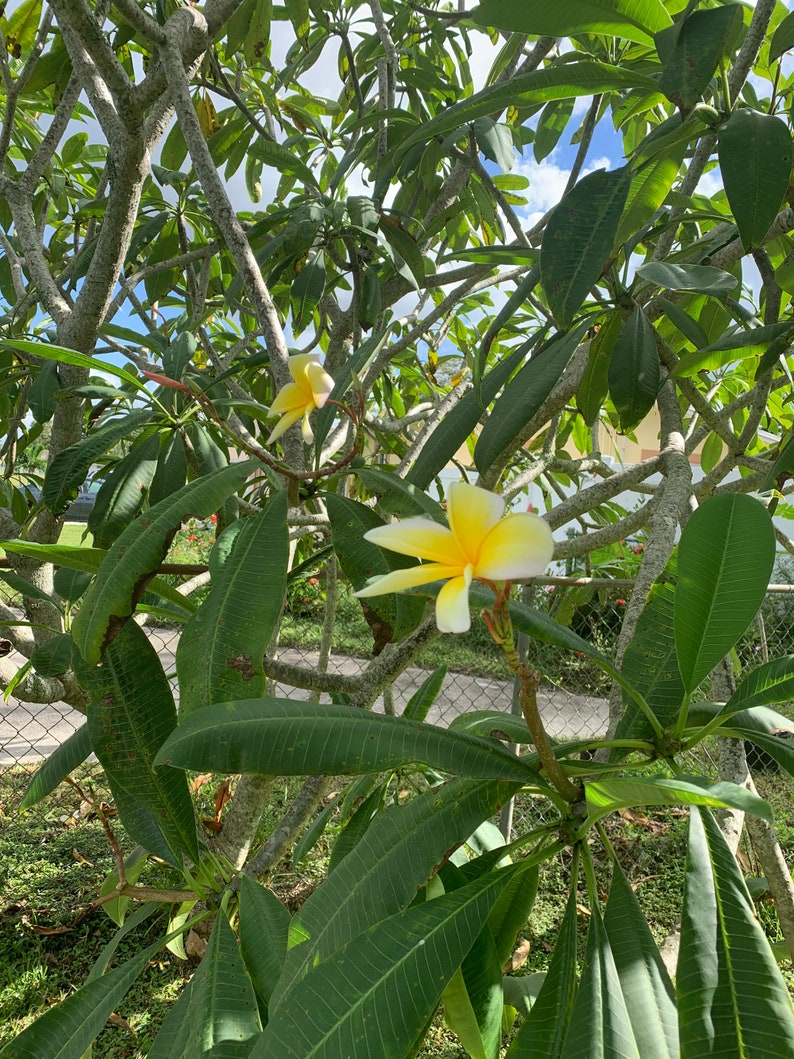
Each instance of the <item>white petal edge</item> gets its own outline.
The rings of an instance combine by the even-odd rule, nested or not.
[[[538,516],[530,513],[517,513],[506,517],[494,526],[483,542],[480,561],[476,568],[476,576],[496,581],[539,576],[545,571],[553,556],[554,544],[551,530],[547,523]]]

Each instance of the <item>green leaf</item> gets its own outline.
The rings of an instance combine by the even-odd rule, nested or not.
[[[604,926],[640,1056],[644,1059],[679,1059],[678,1020],[674,989],[660,955],[658,947],[635,895],[619,864],[614,862],[611,888],[604,918]]]
[[[720,62],[730,48],[731,43],[736,43],[742,28],[742,9],[731,4],[714,9],[695,11],[670,27],[656,34],[655,43],[663,66],[659,81],[659,89],[684,112],[691,110],[705,93]]]
[[[619,224],[633,176],[627,166],[613,171],[599,169],[583,178],[566,194],[550,216],[542,239],[540,260],[541,282],[555,318],[561,327],[569,327],[576,313],[601,275],[612,253]]]
[[[154,434],[135,446],[115,465],[100,486],[94,505],[88,517],[88,527],[94,536],[94,543],[100,547],[109,547],[140,511],[147,490],[156,471],[160,447],[159,435]]]
[[[673,612],[675,599],[675,590],[673,584],[663,583],[653,586],[639,619],[633,636],[624,654],[621,668],[626,681],[639,692],[650,706],[663,728],[669,728],[674,722],[686,696],[679,669],[675,645]],[[647,719],[630,697],[624,693],[624,711],[615,733],[616,738],[651,738],[653,733]]]
[[[584,970],[578,989],[562,1054],[567,1059],[583,1056],[594,1059],[646,1059],[639,1052],[614,959],[598,908],[594,906],[591,911]]]
[[[286,957],[290,915],[280,900],[266,887],[255,882],[247,875],[242,874],[239,896],[239,925],[240,947],[244,964],[255,991],[263,1026],[266,1022],[270,998],[283,968]]]
[[[501,168],[503,172],[508,172],[514,167],[516,159],[515,149],[512,132],[507,125],[497,123],[491,117],[483,116],[474,121],[474,130],[476,139],[482,153]]]
[[[517,785],[497,781],[483,782],[452,780],[439,789],[422,794],[401,805],[395,805],[378,814],[360,841],[339,866],[310,896],[293,919],[290,950],[285,969],[274,996],[274,1004],[292,1004],[292,982],[378,921],[407,907],[449,849],[458,844],[515,792]]]
[[[94,574],[98,572],[108,553],[101,549],[67,545],[49,545],[19,540],[3,541],[4,550],[28,556],[38,561],[45,562],[75,570]],[[197,605],[179,593],[160,577],[155,577],[149,582],[147,595],[155,595],[174,604],[186,616],[194,611]]]
[[[211,591],[185,627],[176,649],[176,664],[180,690],[180,717],[184,718],[196,709],[216,703],[263,694],[265,689],[263,658],[281,613],[286,592],[289,545],[287,522],[287,492],[281,490],[267,505],[261,513],[229,526],[210,555]],[[233,538],[230,551],[224,558],[223,539],[229,533]]]
[[[179,431],[173,431],[162,440],[162,445],[155,472],[149,487],[149,502],[153,506],[173,494],[185,484],[187,477],[187,456],[183,437]]]
[[[745,249],[761,245],[782,203],[788,187],[792,166],[792,139],[787,124],[779,117],[743,108],[734,111],[720,133],[718,155],[726,194]]]
[[[48,795],[73,771],[86,760],[92,750],[90,738],[87,724],[82,724],[76,731],[57,747],[55,751],[46,759],[33,776],[19,807],[21,811],[36,805]]]
[[[380,218],[380,231],[389,247],[397,258],[394,265],[399,266],[400,259],[407,266],[408,272],[401,272],[407,280],[415,282],[417,289],[423,285],[425,277],[425,263],[416,241],[413,236],[403,229],[398,221],[382,214]]]
[[[353,707],[264,698],[219,704],[197,711],[184,719],[162,748],[157,763],[167,762],[178,767],[225,773],[248,772],[273,775],[340,775],[377,772],[420,761],[430,767],[442,769],[454,775],[533,782],[538,774],[505,748],[494,743],[401,718],[365,713]]]
[[[551,101],[543,108],[537,122],[533,144],[533,151],[536,162],[540,162],[550,154],[556,146],[572,115],[575,103],[573,99]]]
[[[66,1059],[82,1057],[133,983],[145,969],[151,958],[162,947],[160,940],[132,959],[97,979],[92,980],[61,1002],[48,1010],[0,1051],[0,1059]]]
[[[708,475],[718,463],[722,456],[724,444],[719,435],[715,433],[710,433],[702,447],[700,464],[704,475]]]
[[[664,203],[677,178],[687,147],[687,140],[683,137],[658,152],[642,166],[632,179],[623,214],[615,238],[615,246],[642,242],[644,226],[651,222],[660,206]]]
[[[129,437],[137,428],[146,424],[151,418],[150,410],[141,410],[127,413],[122,418],[110,421],[82,440],[56,453],[47,468],[42,491],[42,498],[45,504],[56,515],[62,513],[76,497],[78,489],[85,479],[91,467],[101,455],[107,452],[120,441]]]
[[[39,423],[46,423],[53,416],[57,403],[57,395],[61,389],[56,364],[50,360],[43,365],[33,381],[27,393],[27,402],[34,419]]]
[[[128,383],[137,391],[146,391],[146,387],[136,376],[110,362],[97,359],[67,348],[38,341],[18,339],[5,339],[0,341],[0,348],[23,352],[51,360],[72,364],[95,372],[99,370],[106,374],[110,374]]]
[[[426,489],[432,480],[446,465],[471,434],[484,414],[487,405],[491,403],[519,365],[523,362],[529,344],[525,344],[501,359],[495,367],[482,378],[479,396],[475,390],[470,390],[460,398],[450,412],[443,417],[422,448],[417,459],[406,475],[406,480],[420,489]]]
[[[9,15],[0,17],[0,28],[3,34],[5,47],[9,55],[17,58],[31,51],[34,45],[42,11],[42,0],[22,0],[18,7]]]
[[[769,704],[787,702],[794,699],[794,655],[789,655],[773,659],[759,666],[744,676],[718,716],[722,718],[727,718],[739,711]]]
[[[608,370],[609,393],[619,415],[621,432],[627,433],[642,422],[653,406],[661,384],[661,368],[655,340],[653,326],[648,320],[641,306],[635,305],[634,310],[624,324],[613,348]]]
[[[686,1059],[704,1056],[749,1059],[790,1059],[794,1054],[794,1020],[790,998],[767,939],[755,916],[753,906],[735,860],[709,812],[693,810],[691,817],[677,979],[681,1055]]]
[[[184,773],[168,766],[156,765],[154,759],[157,751],[176,726],[177,719],[173,696],[156,652],[144,631],[134,622],[128,622],[108,647],[101,667],[79,667],[78,674],[89,692],[88,725],[92,748],[116,787],[122,787],[127,795],[154,816],[177,864],[182,854],[197,862],[199,856],[193,808]]]
[[[723,298],[734,292],[739,285],[739,281],[730,273],[712,266],[687,264],[680,265],[661,261],[653,261],[639,266],[636,273],[638,277],[664,289],[698,292]]]
[[[414,560],[380,548],[364,539],[363,534],[374,527],[383,525],[383,521],[370,509],[361,504],[335,494],[328,494],[326,500],[334,547],[345,575],[356,590],[361,589],[371,577],[415,565]],[[366,600],[368,606],[391,631],[390,640],[400,640],[418,625],[424,613],[424,604],[421,600],[402,593],[392,593]]]
[[[507,1052],[506,1059],[560,1059],[573,1007],[577,983],[577,962],[578,919],[576,879],[574,874],[564,916],[556,941],[550,964],[540,991],[531,1010]]]
[[[503,1006],[502,981],[502,963],[499,959],[491,930],[489,921],[483,928],[460,966],[454,973],[442,993],[445,1024],[455,1033],[470,1059],[498,1059],[502,1033],[501,1021]],[[427,896],[436,899],[436,889],[442,885],[447,892],[453,892],[466,884],[466,878],[454,864],[447,862],[428,888]]]
[[[166,1018],[148,1053],[150,1059],[181,1059],[185,1057],[210,1057],[214,1059],[245,1059],[251,1051],[252,1042],[260,1035],[261,1027],[254,991],[245,969],[235,937],[224,914],[220,913],[217,917],[205,954],[188,985]]]
[[[30,659],[33,667],[40,676],[51,677],[59,676],[71,668],[73,664],[74,645],[69,633],[61,633],[54,636],[49,640],[34,649]]]
[[[475,463],[480,473],[485,473],[508,445],[516,446],[515,438],[537,413],[561,376],[587,329],[588,322],[584,321],[571,331],[557,336],[531,358],[506,386],[503,392],[496,400],[477,441],[474,452]]]
[[[446,519],[441,505],[423,490],[393,473],[374,467],[352,468],[351,473],[358,475],[368,492],[378,497],[378,507],[389,514],[401,519],[416,517],[429,518],[446,526]]]
[[[780,23],[775,30],[770,43],[769,60],[770,64],[781,57],[784,53],[790,50],[794,45],[794,12],[790,12]]]
[[[690,342],[697,348],[706,347],[709,343],[708,337],[699,323],[675,302],[658,295],[657,300],[664,313],[664,315],[684,336]]]
[[[775,559],[775,538],[771,518],[758,500],[742,494],[721,494],[708,500],[689,517],[679,545],[677,586],[674,613],[675,640],[680,670],[686,691],[690,694],[731,649],[748,627],[763,601]]]
[[[581,33],[610,35],[649,44],[654,33],[670,25],[670,17],[660,0],[568,0],[563,4],[551,5],[541,0],[484,0],[470,15],[477,24],[521,33],[544,34],[563,37]]]
[[[402,716],[407,719],[421,722],[425,720],[428,712],[441,690],[447,671],[446,665],[442,665],[430,673],[411,697],[404,708]]]
[[[511,106],[519,108],[546,103],[551,100],[589,96],[601,92],[619,91],[633,87],[644,88],[650,92],[657,92],[656,82],[649,77],[631,71],[591,60],[556,65],[512,78],[507,81],[489,86],[458,103],[446,108],[437,116],[419,127],[402,141],[398,152],[402,158],[414,147],[427,144],[433,137],[442,137],[465,126],[481,116],[491,115]]]
[[[25,598],[42,600],[48,603],[52,602],[51,596],[40,588],[32,584],[25,578],[11,570],[0,570],[0,580],[9,586],[15,592]],[[7,542],[3,541],[4,550]]]
[[[241,487],[247,477],[261,466],[258,461],[250,460],[222,468],[186,485],[172,496],[153,506],[122,533],[111,547],[74,620],[72,634],[80,652],[89,663],[95,663],[100,659],[103,649],[132,613],[136,602],[163,560],[175,531],[187,516],[207,517],[219,508],[227,497]]]
[[[582,414],[588,427],[592,427],[596,421],[604,401],[608,393],[608,370],[613,348],[622,327],[622,315],[618,312],[610,313],[590,343],[588,361],[576,394],[576,406]]]
[[[278,1055],[280,1059],[336,1059],[342,1056],[374,1055],[388,1059],[414,1054],[444,987],[466,955],[485,924],[492,905],[517,868],[513,867],[491,874],[449,894],[407,909],[370,928],[310,971],[292,990],[289,1003],[278,1006],[249,1059],[262,1059]]]
[[[772,811],[765,801],[740,785],[724,781],[714,783],[701,777],[693,776],[678,776],[671,779],[656,777],[648,777],[640,779],[611,779],[600,781],[585,781],[585,792],[588,809],[588,822],[591,824],[611,813],[625,807],[640,805],[702,805],[720,808],[731,807],[754,813],[772,823]]]
[[[312,259],[305,264],[291,286],[290,297],[292,313],[292,326],[295,334],[302,332],[312,321],[315,310],[324,292],[326,279],[325,254],[320,250]]]
[[[670,373],[671,377],[689,376],[703,370],[712,370],[757,355],[763,355],[779,340],[787,343],[794,334],[794,328],[788,320],[781,323],[735,332],[726,333],[710,345],[682,356]]]

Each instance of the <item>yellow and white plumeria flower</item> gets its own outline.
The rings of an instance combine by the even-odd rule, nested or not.
[[[553,556],[552,532],[544,520],[532,513],[514,513],[503,517],[505,503],[502,498],[487,490],[464,483],[456,483],[449,487],[447,507],[449,529],[429,519],[416,518],[372,529],[364,535],[367,540],[391,551],[423,560],[420,565],[387,573],[355,594],[360,598],[398,591],[439,580],[448,580],[437,596],[436,620],[440,632],[465,632],[470,628],[469,587],[474,578],[491,582],[536,577],[544,571]]]
[[[294,423],[302,418],[301,431],[305,443],[312,443],[314,436],[309,420],[310,413],[316,408],[323,408],[334,386],[334,381],[322,366],[318,357],[312,354],[299,354],[289,358],[288,366],[294,382],[286,385],[279,392],[270,407],[270,414],[282,416],[268,438],[269,444],[275,441]]]

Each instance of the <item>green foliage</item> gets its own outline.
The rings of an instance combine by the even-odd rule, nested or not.
[[[416,1056],[439,1007],[472,1059],[498,1059],[503,1025],[519,1019],[509,1058],[792,1055],[794,1024],[783,981],[709,809],[733,808],[771,819],[769,805],[730,778],[694,774],[687,754],[713,736],[754,743],[794,775],[794,752],[779,735],[794,675],[790,656],[743,673],[726,702],[701,702],[708,675],[732,653],[760,607],[776,559],[772,511],[790,489],[792,237],[790,210],[792,81],[782,60],[794,37],[783,10],[649,0],[487,0],[459,17],[395,0],[374,14],[365,3],[249,0],[197,9],[168,0],[139,3],[134,26],[111,4],[100,27],[78,6],[26,0],[0,16],[4,44],[0,288],[0,419],[3,423],[5,594],[21,593],[22,617],[6,608],[4,632],[27,660],[3,682],[22,696],[64,698],[87,711],[87,724],[39,769],[22,804],[35,806],[93,752],[102,764],[122,830],[139,846],[102,888],[117,929],[85,985],[30,1026],[0,1056],[79,1059],[162,943],[177,949],[197,901],[216,916],[206,955],[149,1049],[150,1056]],[[586,583],[562,606],[519,603],[499,578],[466,584],[488,546],[457,524],[444,536],[443,487],[451,466],[518,504],[543,506],[570,572],[640,573],[648,598],[607,603]],[[638,806],[689,808],[691,821],[676,992],[616,856],[612,815]],[[441,592],[485,613],[496,666],[516,677],[518,714],[479,709],[444,728],[427,723],[448,658],[432,645],[428,601]],[[613,739],[549,740],[534,694],[549,649],[623,691]],[[539,910],[538,870],[564,854],[571,869],[557,902],[564,916],[542,983],[503,975],[517,935]],[[326,876],[294,915],[254,875],[270,879],[309,823],[295,856],[326,850]],[[410,565],[418,551],[454,571],[454,580],[356,603],[347,591]],[[351,679],[326,664],[337,614],[353,610],[375,645],[363,676]],[[323,664],[308,675],[268,656],[295,621],[310,621]],[[82,546],[58,545],[59,519],[88,475],[101,482]],[[399,718],[368,709],[399,672],[420,658],[432,668]],[[199,831],[190,771],[243,775],[227,808],[221,783],[207,834]],[[181,626],[174,689],[138,620],[146,612]],[[253,802],[281,776],[310,777],[285,815],[258,828]],[[533,156],[573,170],[560,202],[538,220]],[[157,574],[168,555],[208,562],[195,599]],[[416,520],[407,558],[377,548],[365,535],[393,519]],[[545,809],[504,839],[492,819],[515,793]],[[302,353],[323,356],[334,385],[290,376],[289,342],[300,339]],[[275,396],[316,427],[312,447],[292,427],[269,445]],[[149,921],[160,940],[109,970],[129,931]],[[309,701],[271,695],[271,678],[311,689]],[[169,864],[167,884],[141,885],[148,858]],[[724,189],[703,194],[702,174],[718,162]],[[328,775],[357,777],[319,806]],[[153,896],[169,907],[170,938],[146,902]],[[507,565],[528,546],[522,537],[496,558]],[[17,454],[45,451],[46,471]],[[698,453],[702,474],[693,483],[687,459]],[[101,146],[78,125],[99,124]],[[448,558],[461,541],[478,554]],[[624,451],[635,467],[607,464]]]

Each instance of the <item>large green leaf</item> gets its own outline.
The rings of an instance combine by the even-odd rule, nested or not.
[[[316,308],[324,292],[326,279],[325,256],[324,252],[320,251],[309,261],[304,265],[291,287],[290,296],[292,315],[292,326],[296,335],[303,331],[311,322]]]
[[[426,489],[432,480],[447,464],[475,429],[486,409],[522,362],[523,362],[528,343],[501,359],[497,365],[482,378],[479,395],[474,389],[467,392],[455,405],[448,415],[443,417],[430,436],[405,478],[420,489]]]
[[[638,620],[634,634],[624,654],[622,665],[623,674],[628,683],[641,693],[653,710],[663,728],[671,727],[685,698],[675,647],[673,617],[675,590],[673,584],[663,583],[654,585]],[[653,734],[649,723],[629,696],[624,693],[624,711],[615,734],[617,738],[648,738]]]
[[[742,108],[734,111],[719,135],[719,162],[727,197],[745,249],[760,245],[781,206],[791,177],[792,161],[792,139],[787,124],[777,116]]]
[[[577,984],[577,951],[578,917],[576,879],[574,874],[564,917],[557,938],[549,968],[539,994],[507,1053],[506,1059],[560,1059],[573,1007]]]
[[[259,515],[234,524],[223,534],[210,555],[211,592],[186,625],[177,645],[176,662],[180,691],[180,716],[184,717],[195,710],[215,703],[263,694],[265,689],[263,657],[280,616],[286,591],[289,550],[286,490],[273,498]],[[228,533],[234,538],[228,555],[223,540]]]
[[[66,363],[85,368],[90,371],[100,371],[104,374],[110,374],[128,383],[136,390],[146,394],[146,386],[136,376],[112,363],[89,356],[71,349],[39,341],[20,339],[0,339],[0,348],[16,350],[55,361]],[[140,337],[135,335],[136,341],[140,342]]]
[[[687,140],[683,137],[668,146],[639,168],[632,178],[624,210],[615,239],[616,245],[620,246],[637,236],[663,203],[676,180],[687,148]]]
[[[162,945],[159,941],[131,960],[100,977],[90,981],[60,1003],[48,1010],[0,1051],[0,1059],[78,1059],[84,1055],[135,980],[144,970],[152,957]]]
[[[686,691],[691,693],[732,648],[750,624],[764,598],[775,558],[775,537],[771,519],[762,505],[748,495],[725,493],[712,498],[695,511],[688,520],[679,545],[678,578],[674,611],[675,640],[680,670]]]
[[[352,470],[361,480],[368,492],[377,496],[380,509],[400,519],[415,517],[430,518],[446,526],[446,519],[441,505],[421,489],[393,473],[374,467],[360,467]]]
[[[657,92],[657,85],[651,78],[630,70],[590,60],[582,60],[533,71],[487,87],[458,103],[446,108],[435,118],[423,123],[401,142],[399,150],[402,155],[419,145],[425,145],[434,137],[442,137],[474,121],[477,117],[494,114],[508,107],[521,107],[547,103],[551,100],[588,96],[601,92],[619,91],[636,87],[652,92]]]
[[[87,724],[83,724],[76,731],[57,747],[35,773],[19,806],[21,811],[36,804],[53,791],[69,774],[86,760],[92,750]]]
[[[663,67],[659,80],[659,89],[685,113],[697,104],[708,87],[720,61],[732,43],[736,42],[742,27],[742,9],[735,5],[728,5],[714,9],[695,11],[674,25],[656,34],[655,42]]]
[[[47,469],[42,490],[42,500],[56,514],[62,513],[75,498],[79,487],[85,479],[91,467],[99,457],[110,449],[118,442],[126,438],[139,427],[151,420],[151,413],[148,409],[128,412],[121,418],[108,422],[87,437],[55,454]]]
[[[73,624],[73,637],[83,657],[92,664],[98,661],[105,646],[133,612],[136,602],[163,560],[175,532],[184,518],[190,516],[207,517],[244,483],[246,477],[262,465],[251,459],[222,468],[186,485],[171,497],[156,504],[124,531],[110,548],[93,584],[89,589]]]
[[[401,718],[372,714],[344,705],[328,705],[273,698],[263,698],[219,704],[197,711],[184,719],[162,748],[157,760],[180,767],[225,773],[248,772],[274,775],[353,774],[381,771],[417,762],[461,776],[533,782],[538,775],[505,748],[494,743]]]
[[[652,261],[638,267],[636,276],[664,289],[694,291],[723,298],[734,292],[739,284],[739,280],[732,274],[716,267],[704,265],[681,264],[659,261]]]
[[[28,556],[42,562],[50,562],[57,566],[88,573],[98,572],[107,555],[106,551],[95,548],[66,545],[50,545],[18,540],[2,542],[4,550]],[[196,608],[196,604],[175,589],[163,578],[156,576],[149,582],[147,595],[160,597],[178,608],[186,619]]]
[[[620,312],[613,312],[606,317],[597,333],[590,342],[587,365],[581,379],[576,396],[576,405],[590,428],[594,425],[608,393],[608,371],[612,350],[622,327],[622,317]]]
[[[607,34],[645,43],[649,43],[654,33],[670,25],[670,17],[660,0],[568,0],[564,3],[554,5],[541,0],[485,0],[473,10],[471,17],[480,25],[516,32],[564,37],[582,33],[591,34]]]
[[[364,533],[373,528],[383,525],[383,521],[369,508],[362,504],[334,494],[328,494],[326,500],[334,547],[343,571],[355,589],[363,588],[369,578],[414,565],[414,560],[380,548],[364,539]],[[367,604],[390,629],[389,639],[399,640],[417,627],[425,611],[422,600],[401,594],[391,593],[367,600]]]
[[[556,337],[532,357],[507,385],[502,393],[496,400],[477,441],[474,452],[475,463],[480,473],[485,473],[506,446],[515,443],[515,438],[538,411],[559,379],[587,329],[588,323],[584,322],[570,332]]]
[[[604,925],[641,1059],[679,1059],[677,1011],[673,986],[660,955],[658,947],[635,895],[619,864],[615,861],[610,892],[604,917]]]
[[[490,920],[483,928],[460,966],[447,984],[442,994],[445,1022],[455,1033],[471,1059],[498,1059],[501,1038],[503,1001],[502,986],[502,968],[491,929]],[[428,897],[436,898],[439,887],[449,893],[466,885],[467,878],[453,863],[447,862],[428,888]]]
[[[101,485],[88,518],[88,528],[93,534],[95,544],[99,547],[109,547],[140,511],[145,494],[156,472],[160,447],[160,437],[155,433],[134,446],[116,465],[109,473]]]
[[[341,1056],[377,1055],[379,1059],[401,1059],[414,1053],[444,988],[481,932],[495,900],[517,869],[512,867],[488,875],[458,890],[407,909],[370,928],[315,967],[291,991],[289,1002],[278,1006],[252,1052],[249,1059],[337,1059]]]
[[[253,987],[245,969],[236,939],[224,914],[219,913],[205,953],[191,980],[166,1018],[148,1053],[152,1059],[244,1059],[249,1055],[253,1040],[259,1036],[261,1028]]]
[[[739,711],[759,706],[791,701],[794,697],[794,655],[787,655],[769,661],[759,666],[744,676],[727,702],[717,716],[727,718]]]
[[[670,373],[672,377],[692,375],[702,370],[712,370],[757,355],[764,356],[772,347],[778,347],[778,353],[783,352],[794,332],[794,327],[789,320],[784,322],[737,332],[729,332],[706,347],[697,349],[682,356]]]
[[[594,906],[591,910],[584,969],[576,996],[562,1055],[566,1059],[577,1059],[586,1055],[590,1059],[645,1059],[638,1049],[629,1013],[614,959],[598,908]]]
[[[608,370],[609,393],[619,415],[621,431],[628,432],[637,426],[649,412],[655,402],[661,382],[661,368],[654,335],[654,329],[640,306],[636,305],[623,326],[613,348]]]
[[[692,810],[679,955],[676,982],[682,1059],[700,1059],[706,1055],[715,1059],[788,1059],[794,1056],[794,1019],[790,997],[768,942],[754,914],[753,907],[736,862],[711,815],[705,811]]]
[[[772,823],[772,812],[768,803],[742,786],[725,781],[713,782],[697,776],[677,776],[673,778],[649,777],[633,779],[608,779],[600,781],[586,781],[585,788],[589,824],[624,807],[640,805],[702,805],[718,808],[731,807],[756,814]]]
[[[599,278],[612,253],[619,224],[633,175],[627,166],[613,171],[600,169],[581,179],[563,198],[549,218],[542,240],[540,262],[541,282],[554,316],[560,327],[570,327],[576,313]]]
[[[143,630],[134,622],[128,622],[109,646],[101,667],[81,666],[79,675],[89,691],[88,724],[92,748],[116,786],[122,787],[129,797],[154,815],[176,862],[180,853],[198,861],[198,849],[193,807],[184,773],[168,766],[154,765],[156,751],[176,726],[177,718],[172,693],[156,652]]]
[[[292,947],[288,955],[285,969],[273,999],[273,1004],[291,1003],[290,985],[297,978],[378,921],[403,909],[413,900],[418,889],[452,848],[460,844],[484,820],[489,818],[516,791],[516,784],[454,780],[437,790],[425,793],[404,804],[390,807],[377,815],[358,844],[304,904],[294,918],[290,933]]]
[[[239,927],[240,945],[243,961],[254,988],[259,1006],[260,1015],[263,1025],[267,1021],[270,999],[286,960],[290,916],[284,905],[267,887],[257,884],[248,875],[242,874],[239,898]]]

